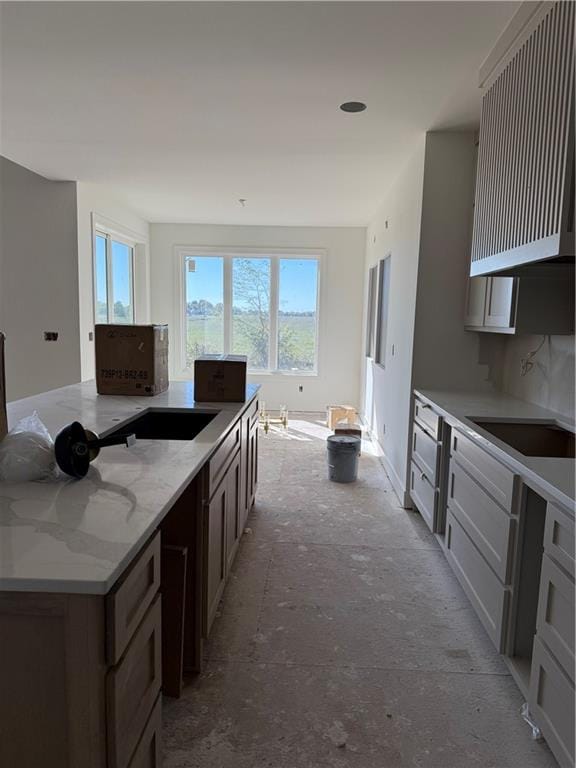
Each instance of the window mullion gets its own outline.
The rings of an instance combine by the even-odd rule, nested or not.
[[[130,250],[130,258],[129,279],[129,283],[130,293],[129,291],[131,306],[131,322],[135,323],[136,319],[135,304],[135,247],[131,245]]]
[[[107,292],[107,304],[108,302],[107,310],[108,322],[111,323],[114,321],[114,290],[112,276],[112,256],[111,239],[110,235],[106,235],[106,270]]]
[[[270,288],[270,308],[269,306],[270,318],[269,361],[269,369],[272,371],[278,371],[278,312],[279,290],[279,259],[276,257],[271,257],[270,279],[271,283]]]
[[[224,306],[224,354],[230,354],[232,350],[232,323],[233,313],[232,268],[233,260],[231,256],[224,256],[223,280]]]

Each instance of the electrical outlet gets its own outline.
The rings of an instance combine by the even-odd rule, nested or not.
[[[57,341],[58,339],[58,332],[52,331],[44,331],[44,340],[47,341]]]
[[[89,332],[88,337],[89,337],[89,341],[93,341],[94,337],[94,336],[93,332]]]
[[[298,389],[301,394],[303,391],[303,385],[299,385]]]

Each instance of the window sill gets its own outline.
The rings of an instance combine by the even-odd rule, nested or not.
[[[303,371],[280,371],[248,370],[247,373],[248,377],[284,378],[318,378],[320,374],[316,371],[311,371],[307,372]],[[180,373],[181,380],[193,380],[193,372],[188,369],[184,369]]]
[[[284,377],[297,378],[305,378],[318,377],[318,371],[268,371],[248,370],[248,376],[255,376],[276,377],[280,378]]]

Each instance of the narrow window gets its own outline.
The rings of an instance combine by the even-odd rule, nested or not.
[[[368,297],[367,312],[366,337],[366,357],[374,358],[375,348],[375,323],[376,301],[377,275],[377,267],[373,266],[369,271]]]
[[[271,262],[266,258],[233,258],[232,263],[232,353],[246,355],[248,359],[248,365],[251,370],[260,371],[270,369],[270,292]]]
[[[282,371],[301,372],[310,372],[316,370],[317,327],[318,261],[314,259],[290,259],[280,259],[279,274],[278,330],[278,369]]]
[[[380,261],[378,268],[378,304],[377,321],[376,344],[376,363],[385,368],[386,360],[387,334],[389,299],[390,274],[391,266],[391,257],[389,256]]]
[[[134,246],[115,239],[108,233],[97,231],[94,236],[94,315],[95,323],[129,324],[134,322]]]
[[[185,271],[185,316],[186,338],[186,368],[191,368],[196,357],[206,354],[222,354],[224,350],[224,259],[220,257],[187,256],[184,261]]]

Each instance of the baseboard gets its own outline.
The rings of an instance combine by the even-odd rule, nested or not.
[[[401,506],[406,509],[412,508],[412,502],[408,491],[398,475],[395,469],[388,459],[385,453],[383,451],[382,461],[392,484],[394,490],[399,500]]]
[[[397,496],[401,507],[410,510],[413,506],[410,495],[403,482],[398,475],[394,467],[387,457],[383,447],[379,441],[377,435],[370,429],[364,416],[359,416],[363,424],[372,441],[377,444],[382,452],[381,460],[390,479],[393,489]]]

